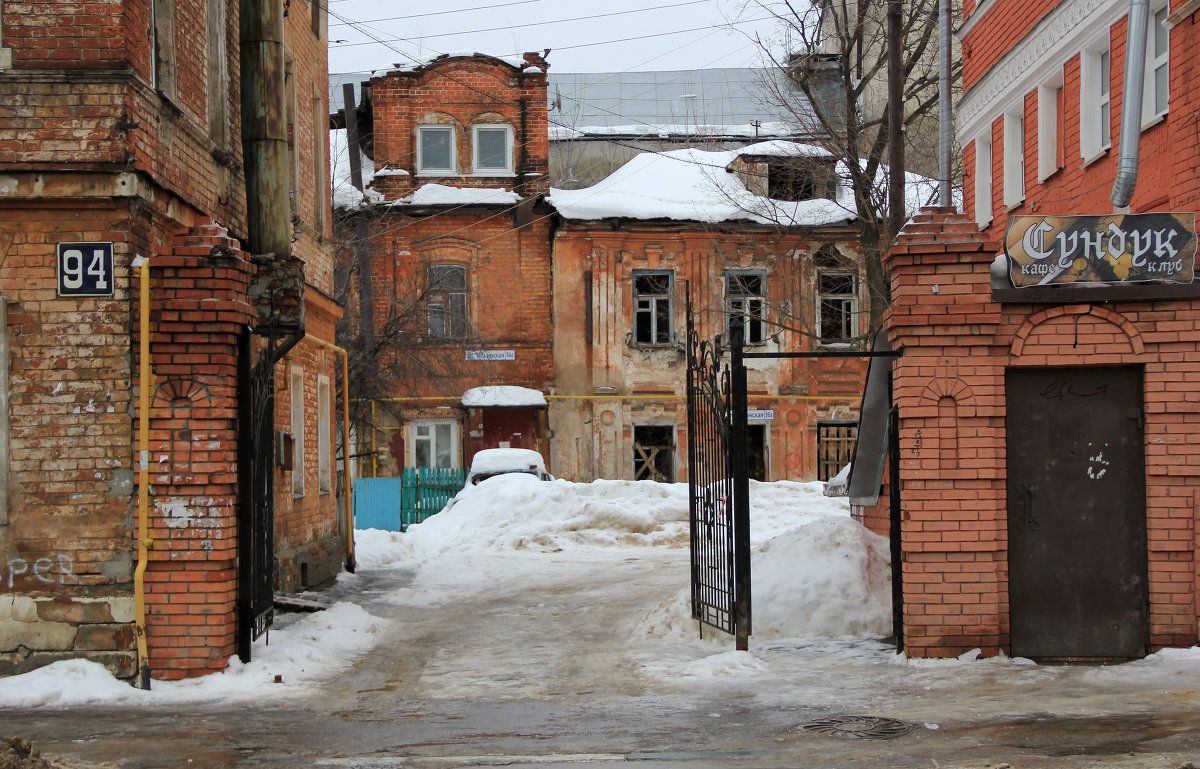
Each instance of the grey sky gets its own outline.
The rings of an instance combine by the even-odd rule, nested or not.
[[[771,34],[774,26],[759,7],[743,8],[743,0],[612,0],[602,3],[567,0],[446,0],[441,3],[390,2],[383,0],[330,0],[330,71],[335,73],[368,71],[427,60],[441,53],[478,51],[500,57],[549,48],[552,72],[610,72],[758,66],[762,60],[761,51],[749,36]]]

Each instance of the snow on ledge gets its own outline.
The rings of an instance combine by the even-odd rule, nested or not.
[[[469,205],[473,204],[508,205],[519,203],[521,199],[517,193],[501,188],[465,188],[453,187],[435,183],[428,183],[417,189],[409,202],[413,205]]]
[[[467,390],[462,397],[462,406],[466,408],[511,407],[547,407],[547,401],[541,392],[533,389],[516,386],[482,386]]]

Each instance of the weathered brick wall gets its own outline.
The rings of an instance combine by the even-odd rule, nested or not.
[[[1200,444],[1200,419],[1189,385],[1200,362],[1200,304],[1193,299],[1057,305],[996,304],[991,298],[989,268],[999,244],[980,238],[972,221],[936,212],[922,216],[905,231],[887,258],[893,281],[893,304],[887,326],[894,346],[903,352],[896,365],[895,396],[900,415],[902,531],[906,647],[913,656],[949,656],[980,646],[988,655],[1008,647],[1005,372],[1011,366],[1143,365],[1150,612],[1151,647],[1193,644],[1197,638],[1195,522],[1200,476],[1186,460]]]
[[[27,670],[86,649],[118,671],[133,671],[128,621],[132,621],[130,497],[133,487],[130,453],[131,372],[129,358],[129,261],[131,248],[121,235],[128,210],[104,205],[66,207],[47,201],[33,208],[0,207],[0,294],[6,302],[10,441],[7,451],[10,492],[6,501],[7,525],[0,525],[0,674]],[[117,241],[117,283],[113,297],[57,297],[54,243],[87,239]]]
[[[503,187],[527,196],[549,191],[549,146],[545,72],[521,69],[492,57],[443,57],[413,71],[392,71],[371,81],[374,122],[374,159],[376,168],[399,170],[406,174],[376,176],[373,187],[389,198],[406,195],[428,181],[458,187]],[[481,123],[506,123],[513,128],[513,177],[472,176],[471,125]],[[416,141],[418,124],[446,124],[454,126],[457,174],[448,176],[417,176]]]
[[[589,222],[570,222],[557,229],[554,244],[555,357],[556,393],[571,398],[551,405],[556,474],[585,481],[597,477],[628,478],[633,469],[631,427],[636,423],[675,423],[680,479],[686,478],[686,302],[689,285],[701,340],[725,333],[725,274],[728,269],[764,270],[770,321],[767,343],[753,351],[815,351],[817,272],[811,258],[825,243],[834,242],[848,261],[860,258],[853,232],[833,228],[782,237],[778,232],[748,228],[716,233],[680,224],[665,227],[624,222],[619,230]],[[866,366],[864,358],[754,361],[748,367],[749,409],[774,409],[769,441],[770,479],[816,479],[817,475],[817,421],[823,419],[856,420]],[[640,270],[670,270],[674,276],[673,325],[675,345],[666,349],[633,345],[633,272]],[[593,320],[592,338],[588,340],[584,308],[590,300]],[[588,296],[583,276],[592,274],[592,296]],[[860,317],[865,332],[866,312]]]

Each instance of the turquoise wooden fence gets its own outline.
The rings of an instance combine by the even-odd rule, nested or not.
[[[461,468],[453,469],[431,468],[404,468],[400,477],[360,478],[355,481],[354,500],[355,529],[373,528],[392,531],[405,531],[409,525],[423,521],[440,511],[446,504],[465,484],[466,469]]]

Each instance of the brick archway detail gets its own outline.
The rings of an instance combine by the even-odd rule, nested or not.
[[[963,380],[955,378],[940,378],[932,381],[923,389],[921,398],[936,403],[945,397],[954,401],[958,406],[969,405],[974,405],[975,399],[973,391]]]
[[[1013,358],[1046,352],[1058,356],[1075,354],[1081,356],[1099,354],[1142,355],[1146,349],[1140,333],[1125,316],[1107,308],[1088,305],[1073,305],[1048,308],[1027,318],[1015,335],[1011,351]],[[1110,341],[1096,342],[1087,340],[1096,338],[1097,332],[1104,332],[1117,338]],[[1063,350],[1062,329],[1072,330],[1067,340],[1070,350]]]

